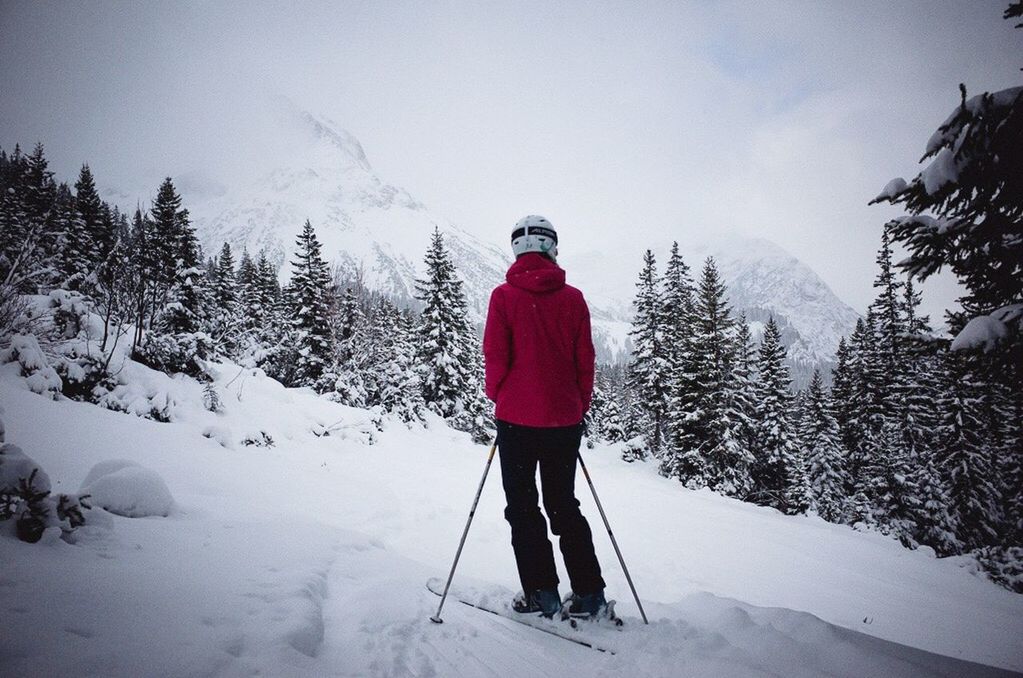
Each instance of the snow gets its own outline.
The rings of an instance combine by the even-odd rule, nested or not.
[[[878,202],[892,198],[906,189],[908,185],[904,178],[898,177],[889,181],[878,195],[870,202]]]
[[[112,459],[95,464],[88,473],[82,482],[80,492],[97,480],[102,477],[120,471],[125,468],[140,466],[136,462],[126,459]]]
[[[26,377],[25,383],[29,389],[38,394],[54,394],[60,391],[62,382],[55,370],[49,364],[34,335],[30,334],[13,334],[10,339],[9,347],[0,351],[0,364],[13,363],[19,364],[22,375]]]
[[[17,489],[22,480],[32,479],[30,489],[36,492],[50,492],[52,485],[49,477],[37,463],[26,455],[19,447],[9,443],[0,444],[0,491]]]
[[[943,148],[920,174],[919,178],[923,182],[925,190],[929,195],[933,195],[946,186],[957,182],[959,174],[953,152],[948,148]]]
[[[174,501],[164,480],[155,472],[135,464],[121,465],[115,461],[116,470],[112,469],[107,461],[107,469],[100,469],[101,464],[93,467],[79,491],[83,495],[88,494],[92,505],[102,508],[116,515],[134,518],[153,516],[169,516],[174,507]]]
[[[1023,316],[1023,304],[1015,304],[1001,308],[993,313],[972,318],[957,335],[950,346],[954,350],[981,349],[988,352],[999,343],[1011,334],[1010,326],[1015,324],[1018,332]]]
[[[430,415],[427,427],[410,429],[385,418],[377,430],[370,412],[344,407],[304,389],[286,389],[257,371],[225,363],[210,366],[225,409],[217,415],[202,408],[202,384],[129,365],[124,370],[152,391],[174,395],[173,421],[162,423],[67,400],[53,401],[32,393],[14,371],[0,370],[0,394],[8,438],[48,471],[55,493],[80,485],[100,463],[89,484],[150,468],[174,491],[175,509],[167,518],[135,520],[93,509],[71,544],[57,538],[22,544],[0,522],[0,613],[6,623],[0,638],[0,675],[102,675],[447,676],[633,675],[638,676],[1000,675],[972,662],[1023,671],[1023,598],[979,578],[963,559],[937,560],[925,551],[909,551],[887,537],[745,504],[658,477],[654,463],[623,463],[620,445],[582,452],[652,624],[644,626],[584,480],[576,484],[612,596],[626,621],[617,656],[604,655],[460,605],[446,605],[443,626],[429,622],[439,600],[424,588],[428,577],[446,576],[489,450]],[[498,468],[486,484],[455,578],[512,587],[517,580],[503,508]],[[267,434],[275,445],[256,449],[236,443],[253,428]],[[216,425],[231,447],[203,435]]]

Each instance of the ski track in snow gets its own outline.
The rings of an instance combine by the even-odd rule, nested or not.
[[[442,626],[429,622],[439,600],[424,588],[428,577],[446,576],[487,452],[434,420],[429,431],[390,426],[369,446],[360,432],[367,413],[341,406],[224,365],[216,382],[227,412],[220,416],[203,411],[198,383],[147,372],[150,387],[166,389],[176,403],[176,422],[162,424],[69,401],[51,402],[26,390],[23,380],[0,368],[0,396],[8,438],[47,470],[57,491],[75,491],[95,463],[127,458],[157,472],[169,486],[177,507],[169,517],[125,518],[97,512],[72,545],[56,539],[30,546],[13,539],[11,523],[0,523],[0,675],[169,676],[546,676],[581,672],[595,676],[995,676],[1009,673],[966,661],[1023,670],[1023,598],[974,577],[954,559],[938,560],[879,535],[859,533],[812,518],[793,518],[703,492],[690,492],[656,475],[651,465],[621,463],[614,448],[583,451],[652,623],[644,627],[584,482],[577,485],[612,595],[627,623],[625,630],[587,629],[619,654],[608,656],[448,600]],[[499,470],[495,467],[485,489],[455,580],[515,586],[516,576],[502,510]],[[238,441],[261,429],[271,434],[275,447],[245,447]]]

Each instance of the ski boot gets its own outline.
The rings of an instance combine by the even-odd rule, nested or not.
[[[563,601],[562,614],[570,619],[572,627],[577,628],[577,620],[583,619],[593,621],[606,620],[610,621],[616,626],[623,626],[623,621],[614,614],[615,601],[606,601],[603,591],[590,594],[580,595],[570,592]]]
[[[554,618],[563,609],[557,589],[537,589],[527,596],[521,591],[513,598],[512,609],[519,613],[539,613],[546,618]]]

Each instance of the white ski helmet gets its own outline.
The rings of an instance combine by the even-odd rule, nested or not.
[[[556,262],[558,251],[557,247],[558,239],[556,231],[546,218],[536,215],[529,215],[518,221],[513,229],[511,240],[513,252],[516,257],[528,252],[536,252],[547,255],[551,260]]]

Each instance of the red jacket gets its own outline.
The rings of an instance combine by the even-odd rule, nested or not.
[[[535,427],[562,427],[580,423],[591,402],[594,377],[594,354],[588,308],[581,291],[565,284],[565,271],[538,253],[527,253],[518,258],[506,275],[507,282],[496,288],[491,295],[484,336],[485,388],[487,397],[496,403],[495,418],[514,424]]]

